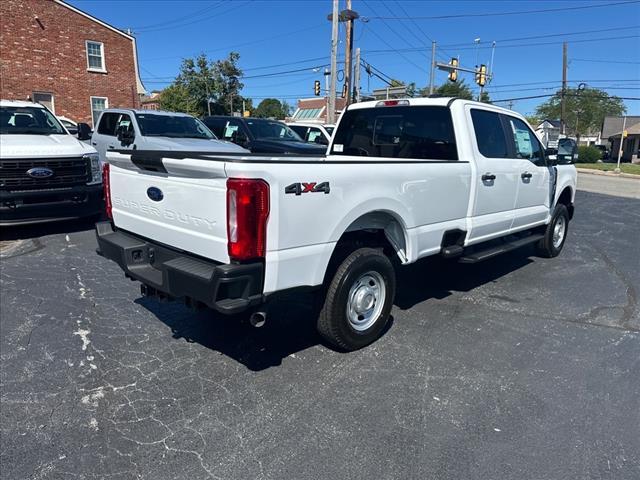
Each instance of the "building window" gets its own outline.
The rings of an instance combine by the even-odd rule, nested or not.
[[[39,92],[33,92],[33,97],[32,95],[33,102],[38,103],[48,108],[51,112],[55,114],[54,101],[53,94],[49,93]]]
[[[106,72],[104,57],[104,47],[103,43],[99,42],[90,41],[86,41],[86,45],[87,59],[88,70],[93,71]]]
[[[95,126],[102,110],[108,109],[108,99],[105,97],[93,97],[92,95],[91,100],[92,120],[92,124]]]

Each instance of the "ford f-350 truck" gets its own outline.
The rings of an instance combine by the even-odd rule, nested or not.
[[[184,299],[189,305],[205,305],[223,313],[251,312],[259,320],[273,297],[280,292],[306,287],[316,288],[322,301],[316,327],[327,342],[343,350],[354,350],[373,342],[386,327],[395,296],[395,264],[405,265],[434,254],[471,264],[534,242],[542,256],[554,257],[562,250],[573,213],[577,174],[573,165],[558,165],[548,159],[537,137],[521,115],[496,106],[454,98],[423,98],[350,104],[341,117],[325,157],[206,154],[199,152],[111,151],[104,174],[109,221],[96,224],[99,254],[118,263],[129,278],[142,282],[142,294]]]

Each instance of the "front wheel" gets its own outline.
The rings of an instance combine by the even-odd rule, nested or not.
[[[566,240],[568,230],[569,216],[566,206],[561,203],[556,206],[550,222],[547,226],[544,237],[539,242],[537,247],[539,255],[549,258],[557,256],[561,251]]]
[[[395,293],[395,273],[391,262],[381,251],[370,248],[361,248],[351,253],[338,267],[329,285],[324,302],[318,318],[317,328],[322,337],[333,346],[346,351],[353,351],[368,345],[379,337],[388,323]]]

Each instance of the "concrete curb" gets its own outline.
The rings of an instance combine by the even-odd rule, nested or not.
[[[640,180],[640,175],[624,173],[618,173],[607,171],[602,171],[593,169],[575,168],[580,173],[609,176],[618,177],[630,178]]]

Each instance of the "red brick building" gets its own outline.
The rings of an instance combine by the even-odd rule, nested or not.
[[[100,110],[111,107],[139,107],[139,96],[145,92],[139,77],[135,38],[124,32],[60,0],[0,0],[0,16],[2,24],[0,31],[0,99],[23,100],[30,98],[49,107],[56,115],[67,117],[75,121],[92,124]]]

